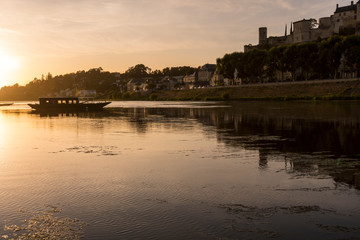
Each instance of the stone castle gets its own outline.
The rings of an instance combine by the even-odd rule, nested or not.
[[[319,39],[325,39],[335,34],[360,34],[360,0],[355,5],[353,0],[350,5],[341,7],[337,3],[335,13],[329,17],[320,18],[318,22],[314,19],[305,19],[292,23],[291,23],[289,36],[287,33],[287,25],[285,28],[285,35],[276,37],[267,37],[267,28],[263,27],[259,28],[259,44],[255,46],[250,44],[244,46],[244,52],[248,51],[254,48],[259,48],[269,46],[274,46],[307,42],[315,41]]]

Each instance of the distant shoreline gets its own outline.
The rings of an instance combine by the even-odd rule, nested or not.
[[[197,89],[183,90],[160,90],[152,92],[129,92],[120,94],[120,98],[112,97],[115,95],[110,93],[98,97],[99,100],[122,101],[284,101],[307,100],[360,100],[360,79],[329,79],[327,80],[320,80],[285,82],[246,84],[233,86],[211,87]],[[1,99],[2,102],[14,101],[18,101],[21,99]],[[39,99],[24,99],[20,101],[36,101]]]
[[[106,98],[110,100],[147,100],[170,101],[218,101],[231,100],[235,101],[270,100],[284,101],[291,100],[360,100],[360,79],[331,79],[329,80],[320,80],[274,83],[250,84],[239,85],[237,86],[214,87],[186,90],[164,90],[151,93],[130,93],[128,97],[119,99]]]

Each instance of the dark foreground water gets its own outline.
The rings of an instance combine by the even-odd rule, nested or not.
[[[0,238],[17,238],[21,235],[43,230],[45,235],[59,227],[58,240],[66,236],[74,239],[83,234],[85,239],[354,239],[360,239],[360,103],[352,102],[287,102],[253,102],[233,104],[217,103],[113,102],[105,112],[61,115],[41,115],[34,113],[23,103],[16,103],[13,107],[0,107]]]

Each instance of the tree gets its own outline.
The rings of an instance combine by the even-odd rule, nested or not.
[[[266,68],[266,67],[268,63],[268,53],[266,50],[252,49],[244,54],[244,60],[246,64],[244,64],[245,68],[245,73],[244,77],[245,77],[251,82],[262,82],[265,76]]]
[[[286,69],[286,70],[290,72],[292,76],[292,80],[295,81],[296,79],[296,71],[298,67],[298,62],[299,54],[298,49],[296,45],[292,44],[292,45],[287,46],[284,52],[284,58]]]
[[[326,40],[324,40],[320,43],[319,50],[319,62],[321,66],[320,73],[324,79],[329,77],[336,78],[339,66],[340,66],[342,53],[341,49],[342,49],[341,42],[342,44],[343,37],[338,36],[334,35]]]
[[[286,67],[284,59],[284,51],[286,50],[286,46],[277,46],[279,47],[274,47],[269,50],[269,54],[268,58],[269,62],[268,61],[269,66],[268,67],[268,71],[267,71],[269,79],[275,79],[277,80],[274,75],[275,75],[277,71],[280,71],[281,73],[281,81],[284,81],[284,72],[286,71]]]
[[[344,39],[342,43],[342,49],[344,53],[345,63],[345,65],[350,72],[357,72],[356,75],[357,77],[360,72],[360,37],[358,36],[349,36]]]
[[[148,83],[146,87],[146,89],[151,90],[149,91],[153,91],[156,87],[156,84],[154,83]]]
[[[131,67],[124,73],[125,77],[130,78],[140,78],[148,76],[151,71],[151,69],[143,64],[138,64],[135,66]]]
[[[308,80],[311,74],[315,71],[315,67],[317,67],[316,60],[317,62],[318,56],[318,47],[316,43],[305,43],[297,46],[298,52],[298,57],[297,66],[300,70],[301,77],[306,80]]]
[[[234,79],[234,75],[235,69],[236,69],[238,73],[238,77],[242,77],[241,78],[245,76],[244,71],[244,53],[239,52],[235,52],[230,54],[225,54],[223,58],[218,58],[217,61],[216,68],[218,73],[224,76],[225,78]]]
[[[196,71],[196,68],[195,68],[188,66],[183,66],[179,67],[173,67],[169,68],[169,67],[163,69],[162,72],[163,76],[168,76],[172,77],[177,76],[182,76],[192,74]]]

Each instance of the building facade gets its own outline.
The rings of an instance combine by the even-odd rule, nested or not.
[[[214,64],[204,64],[198,71],[198,79],[196,79],[200,82],[206,82],[210,83],[211,80],[216,71],[216,65]]]

